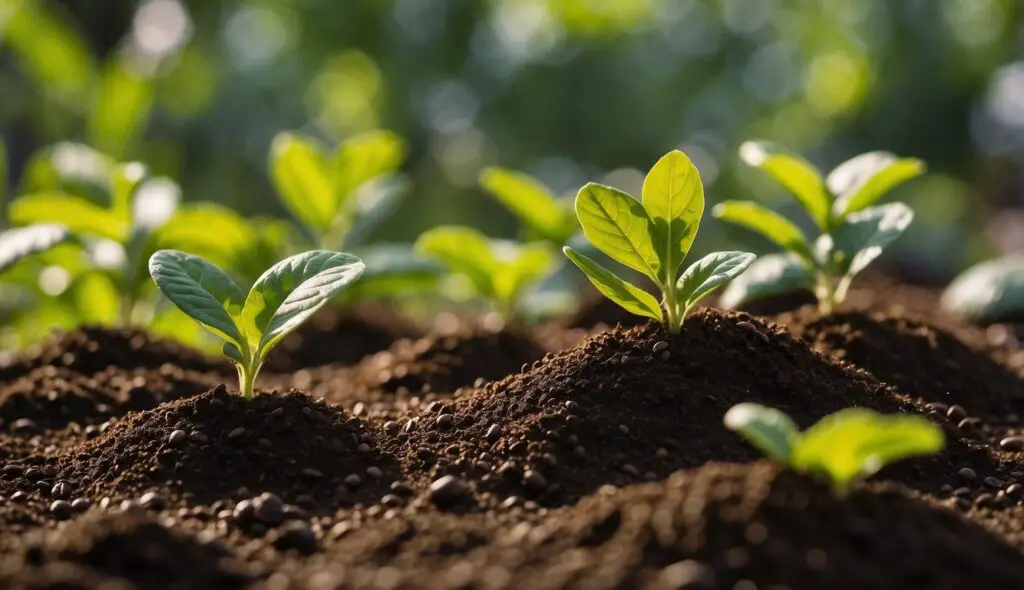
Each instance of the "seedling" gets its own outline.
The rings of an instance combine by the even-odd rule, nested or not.
[[[560,199],[538,180],[524,173],[498,167],[488,167],[483,170],[479,177],[480,185],[522,222],[532,236],[560,245],[567,243],[579,230],[569,201]]]
[[[1012,254],[1003,257],[983,262],[970,268],[954,279],[944,292],[941,301],[943,308],[953,313],[974,321],[984,323],[1018,321],[1024,320],[1024,255]]]
[[[686,314],[700,299],[745,271],[756,258],[753,254],[734,251],[712,253],[695,262],[679,276],[679,271],[697,233],[704,208],[704,191],[697,169],[683,152],[672,151],[661,158],[648,173],[642,186],[642,201],[611,187],[590,183],[581,188],[576,198],[575,209],[584,234],[593,245],[611,258],[643,274],[652,280],[662,294],[661,304],[653,295],[621,278],[595,261],[566,245],[563,250],[570,260],[580,268],[601,293],[632,313],[659,321],[672,333],[679,333]]]
[[[740,155],[744,162],[768,173],[794,196],[814,222],[819,234],[813,242],[791,221],[760,204],[746,201],[726,201],[715,206],[713,214],[717,217],[755,231],[783,248],[787,253],[763,256],[741,279],[732,283],[723,294],[720,303],[726,307],[735,307],[750,301],[803,289],[813,290],[822,313],[831,313],[845,298],[853,278],[882,254],[886,247],[901,235],[913,220],[913,211],[903,203],[875,204],[884,194],[906,181],[922,174],[926,168],[919,159],[900,158],[885,152],[871,152],[854,157],[837,167],[823,180],[820,172],[804,160],[769,142],[751,141],[741,145]]]
[[[224,341],[222,352],[236,364],[242,396],[252,399],[254,381],[268,352],[287,334],[295,329],[324,305],[336,294],[362,276],[365,266],[357,257],[347,254],[322,250],[314,250],[286,258],[274,265],[260,276],[246,297],[237,285],[223,270],[200,257],[175,250],[160,250],[149,259],[149,271],[158,288],[186,314]]]
[[[384,182],[395,177],[407,151],[406,143],[399,135],[387,131],[373,130],[356,135],[344,141],[330,153],[314,140],[291,132],[280,133],[273,139],[269,161],[271,179],[282,204],[299,224],[305,238],[304,245],[313,248],[354,250],[372,229],[391,214],[397,207],[401,193],[393,183]],[[386,247],[362,247],[358,252],[363,258],[376,260],[350,296],[357,298],[365,295],[392,295],[414,288],[435,287],[439,273],[439,268],[414,257],[407,246],[390,245]]]
[[[546,243],[538,242],[523,244],[505,240],[491,240],[472,228],[461,226],[442,226],[427,231],[418,238],[415,249],[423,255],[439,263],[453,272],[468,278],[471,285],[479,296],[490,301],[496,311],[506,323],[514,321],[521,297],[531,285],[550,274],[556,263],[556,256]]]
[[[911,415],[884,415],[866,408],[848,408],[826,416],[801,433],[791,418],[781,411],[754,403],[742,403],[732,407],[724,416],[725,427],[738,433],[771,459],[799,473],[821,477],[828,481],[837,495],[845,495],[856,481],[869,477],[888,464],[910,457],[935,454],[944,447],[944,438],[941,428],[923,417]]]

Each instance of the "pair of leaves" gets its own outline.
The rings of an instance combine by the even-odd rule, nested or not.
[[[953,313],[974,321],[986,323],[1024,320],[1024,255],[1012,254],[1000,258],[983,262],[971,267],[954,279],[944,292],[941,301],[942,306]]]
[[[763,141],[747,141],[740,147],[740,157],[747,164],[766,172],[796,198],[821,230],[826,232],[851,214],[875,204],[883,195],[905,182],[924,173],[926,167],[920,160],[912,158],[900,158],[888,152],[878,151],[861,154],[839,165],[824,180],[816,168],[804,159],[771,142]]]
[[[416,242],[415,249],[420,254],[469,279],[478,294],[494,302],[498,308],[506,313],[512,313],[521,294],[527,287],[548,275],[556,264],[556,259],[550,248],[544,243],[519,244],[514,242],[491,240],[476,230],[463,226],[440,226],[423,233]]]
[[[839,495],[844,494],[854,481],[870,476],[886,465],[905,458],[937,453],[944,447],[944,438],[941,428],[923,417],[910,415],[884,415],[866,408],[848,408],[825,417],[802,433],[791,419],[779,410],[752,403],[743,403],[730,408],[724,419],[726,427],[739,433],[768,457],[799,472],[824,476]]]
[[[160,250],[151,257],[149,265],[150,273],[158,288],[179,308],[225,342],[223,353],[251,371],[257,370],[268,351],[285,335],[296,328],[324,305],[336,294],[361,276],[366,266],[358,259],[348,254],[318,250],[292,256],[277,263],[261,275],[246,296],[223,270],[199,257],[176,250]]]
[[[370,131],[353,137],[340,144],[333,154],[327,156],[322,148],[311,140],[292,133],[280,133],[272,142],[269,166],[272,180],[283,206],[319,240],[338,230],[339,223],[347,228],[350,222],[346,217],[352,196],[366,182],[395,172],[405,158],[406,144],[398,135],[385,131]]]
[[[548,188],[529,175],[500,167],[487,167],[480,173],[479,182],[484,189],[509,210],[537,236],[558,244],[565,244],[577,231],[576,220],[572,210],[564,205]]]
[[[703,258],[679,277],[679,270],[694,241],[704,209],[704,191],[697,169],[684,153],[673,150],[658,160],[644,180],[641,201],[617,189],[593,183],[585,184],[576,197],[576,212],[585,236],[597,248],[612,259],[646,275],[666,294],[666,306],[679,305],[681,310],[665,310],[669,317],[682,316],[698,299],[743,272],[755,257],[744,252],[718,252]],[[567,246],[563,251],[587,276],[599,291],[632,313],[660,320],[664,317],[661,305],[652,295],[625,281],[590,258]],[[678,325],[669,327],[673,332],[678,330]]]

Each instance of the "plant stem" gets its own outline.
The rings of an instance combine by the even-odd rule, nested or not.
[[[831,277],[823,274],[819,277],[817,286],[815,293],[818,299],[820,313],[824,315],[829,315],[834,312],[836,304],[836,292],[833,285]]]
[[[236,365],[239,374],[240,390],[243,397],[247,400],[252,400],[254,393],[254,384],[256,375],[259,369],[258,365],[254,367],[248,367],[241,364]]]
[[[678,334],[681,330],[681,326],[682,322],[679,316],[676,288],[670,281],[664,289],[665,295],[665,301],[664,299],[666,321],[668,330],[672,334]]]

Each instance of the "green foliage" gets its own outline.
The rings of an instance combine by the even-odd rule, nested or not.
[[[656,285],[663,295],[661,304],[641,289],[628,283],[593,260],[567,246],[562,250],[584,273],[599,291],[630,312],[660,320],[670,332],[678,333],[687,313],[699,299],[743,273],[757,257],[745,252],[721,252],[710,254],[693,265],[679,277],[679,271],[696,235],[704,208],[703,187],[697,170],[688,157],[680,151],[672,151],[661,158],[648,173],[642,188],[642,201],[611,187],[590,183],[581,188],[575,202],[577,215],[585,236],[595,247],[614,260],[644,274]]]
[[[848,408],[825,417],[802,433],[788,416],[778,410],[753,403],[740,403],[726,413],[724,420],[726,427],[738,433],[772,459],[798,472],[820,476],[827,480],[837,494],[844,495],[855,481],[868,477],[888,464],[910,457],[935,454],[944,447],[944,438],[941,428],[923,417],[910,415],[884,415],[866,408]]]
[[[59,244],[67,241],[70,237],[68,230],[63,226],[55,224],[36,224],[0,232],[0,274],[21,260],[31,255],[46,251]]]
[[[723,305],[734,306],[759,298],[802,289],[813,290],[823,312],[830,313],[843,301],[853,278],[882,253],[888,245],[901,235],[913,220],[913,210],[901,203],[874,205],[886,192],[924,172],[924,164],[915,159],[897,157],[885,152],[872,152],[857,156],[841,164],[824,180],[816,169],[804,160],[769,142],[751,141],[741,145],[740,156],[748,165],[762,169],[793,195],[814,222],[819,234],[812,242],[796,224],[759,204],[742,201],[726,201],[715,206],[713,213],[716,217],[757,232],[784,249],[790,256],[783,258],[762,258],[739,280],[732,283],[723,295]]]
[[[487,167],[480,173],[479,182],[484,189],[511,212],[536,236],[560,245],[565,243],[576,234],[578,228],[573,210],[537,180],[527,174],[499,167]]]
[[[417,252],[469,280],[475,292],[480,296],[491,301],[496,311],[507,321],[514,321],[519,302],[526,289],[551,273],[556,263],[556,257],[547,244],[540,242],[521,244],[509,241],[490,240],[478,231],[465,226],[441,226],[427,231],[420,236],[415,246]]]
[[[223,353],[234,361],[239,373],[241,393],[247,398],[252,398],[254,381],[268,353],[278,341],[308,319],[335,295],[362,275],[365,266],[357,257],[347,254],[322,250],[310,251],[287,258],[274,265],[259,277],[246,296],[238,286],[223,270],[199,257],[176,250],[159,250],[149,259],[149,272],[160,291],[186,314],[224,341]]]
[[[1024,255],[1013,254],[980,263],[965,271],[953,280],[944,292],[941,300],[942,308],[973,321],[984,323],[1016,321],[1024,320]]]

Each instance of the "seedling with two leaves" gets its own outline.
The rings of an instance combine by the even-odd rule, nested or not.
[[[514,323],[518,320],[521,299],[531,286],[551,273],[556,264],[556,256],[549,245],[543,242],[522,243],[506,240],[491,240],[476,230],[463,226],[442,226],[427,231],[420,236],[415,247],[417,252],[467,279],[476,295],[490,302],[505,324]]]
[[[157,287],[186,314],[224,341],[222,352],[235,363],[239,377],[240,391],[245,398],[252,399],[255,379],[269,351],[286,335],[295,329],[322,307],[335,295],[360,277],[365,268],[361,260],[352,255],[324,250],[315,250],[289,257],[277,263],[261,275],[246,295],[224,271],[200,257],[176,250],[160,250],[149,259],[149,271]]]
[[[581,188],[576,198],[575,209],[585,236],[595,247],[614,260],[640,272],[653,281],[662,294],[661,302],[648,292],[624,280],[592,259],[567,246],[562,249],[570,260],[580,268],[599,291],[631,313],[660,321],[670,333],[678,333],[687,314],[701,298],[743,273],[757,258],[751,253],[732,251],[711,253],[696,262],[679,275],[680,268],[695,239],[704,209],[704,191],[697,169],[683,152],[673,151],[660,158],[643,181],[642,201],[611,187],[590,183]]]
[[[744,162],[765,171],[793,195],[809,215],[820,233],[813,242],[791,221],[762,205],[746,201],[728,201],[717,204],[712,213],[717,217],[759,233],[785,250],[785,254],[772,254],[761,257],[740,280],[735,281],[724,291],[720,303],[726,307],[735,307],[754,300],[803,289],[813,290],[823,313],[830,313],[844,300],[853,278],[882,254],[885,249],[900,236],[913,220],[913,211],[903,203],[875,204],[887,191],[925,172],[923,162],[910,158],[900,158],[885,152],[871,152],[854,157],[836,168],[823,180],[821,174],[805,160],[769,142],[751,141],[741,145],[740,155]]]
[[[754,403],[741,403],[729,409],[724,418],[724,426],[738,433],[772,460],[799,473],[820,477],[826,480],[837,495],[845,495],[856,481],[869,477],[888,464],[907,458],[938,453],[945,446],[941,427],[920,416],[906,415],[884,415],[866,408],[848,408],[825,417],[802,433],[791,418],[781,411]]]

